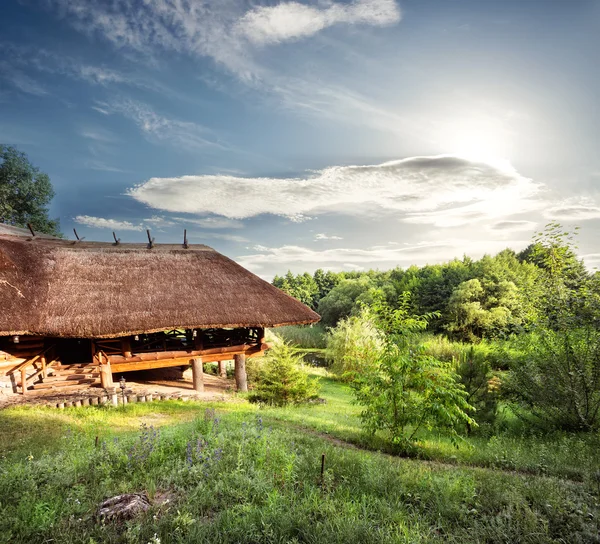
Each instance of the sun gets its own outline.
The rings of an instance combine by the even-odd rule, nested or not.
[[[499,123],[493,119],[487,118],[479,119],[462,119],[454,122],[441,130],[438,140],[441,152],[462,157],[475,161],[491,162],[504,161],[509,159],[510,138],[507,130]]]

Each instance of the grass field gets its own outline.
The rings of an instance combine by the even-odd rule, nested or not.
[[[389,455],[384,441],[361,435],[358,412],[347,387],[321,375],[323,403],[293,408],[259,408],[244,401],[213,403],[168,402],[129,405],[124,408],[93,407],[61,411],[42,408],[12,408],[0,412],[0,542],[138,542],[482,542],[483,543],[600,542],[598,521],[600,514],[600,487],[597,437],[559,435],[550,437],[505,435],[491,439],[473,438],[456,448],[434,433],[422,439],[416,460]],[[143,517],[120,523],[102,523],[94,517],[99,502],[118,493],[146,491],[155,504]],[[321,455],[325,453],[325,472],[321,479]]]

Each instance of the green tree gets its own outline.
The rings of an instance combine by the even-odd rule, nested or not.
[[[41,172],[31,164],[25,154],[10,146],[0,145],[0,222],[2,222],[21,227],[26,227],[29,222],[35,231],[53,235],[59,235],[59,223],[58,219],[51,220],[48,216],[48,206],[54,195],[54,191],[48,175]]]
[[[256,387],[248,397],[251,402],[261,403],[278,406],[284,406],[290,404],[298,404],[318,397],[319,389],[318,383],[310,378],[304,369],[302,355],[294,348],[284,342],[280,341],[274,343],[263,358],[262,364],[257,373]]]
[[[373,286],[373,282],[368,276],[364,276],[357,279],[344,279],[326,295],[319,303],[317,312],[321,315],[323,323],[328,326],[335,326],[339,320],[354,313],[359,313],[360,309],[356,302],[359,297]]]
[[[466,400],[467,394],[452,367],[452,363],[439,361],[426,353],[424,346],[414,343],[415,334],[424,330],[435,314],[410,315],[410,294],[405,292],[399,301],[399,308],[394,309],[382,299],[375,301],[372,308],[376,323],[385,336],[386,343],[382,354],[376,364],[367,365],[356,375],[352,385],[357,403],[362,406],[361,419],[366,430],[373,434],[381,430],[389,437],[392,443],[403,447],[410,446],[422,428],[445,430],[454,439],[466,424],[472,427],[478,425],[468,414],[473,408]]]
[[[360,373],[352,384],[357,402],[363,407],[360,417],[366,430],[372,434],[382,430],[394,444],[405,447],[410,445],[415,439],[419,431],[424,428],[447,431],[452,437],[456,437],[459,429],[465,425],[475,426],[478,424],[467,414],[472,408],[466,400],[466,393],[450,363],[445,363],[425,354],[421,346],[409,349],[394,342],[389,342],[377,366],[366,368],[364,372]]]

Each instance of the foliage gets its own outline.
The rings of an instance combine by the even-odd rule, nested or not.
[[[466,392],[466,402],[476,410],[473,417],[480,428],[484,426],[488,429],[494,423],[497,411],[500,382],[499,377],[492,375],[490,364],[482,353],[472,346],[462,352],[456,360],[455,367],[460,382]],[[472,432],[472,426],[467,421],[466,426],[468,432]]]
[[[303,367],[303,359],[296,349],[284,342],[279,342],[272,345],[265,356],[257,375],[255,388],[248,397],[251,402],[277,406],[284,406],[290,404],[297,404],[317,398],[319,390],[318,385],[315,381],[310,379]]]
[[[451,436],[457,436],[458,429],[465,424],[476,426],[476,422],[466,413],[473,409],[466,401],[466,393],[449,363],[443,363],[424,353],[422,348],[407,349],[403,346],[390,342],[376,367],[357,375],[353,384],[357,402],[364,408],[361,414],[361,418],[366,429],[372,434],[378,431],[384,431],[394,444],[405,446],[413,442],[421,428],[442,430],[449,432]]]
[[[337,326],[329,331],[326,336],[327,356],[332,362],[331,370],[347,381],[367,367],[375,365],[383,352],[384,344],[384,337],[382,332],[374,325],[372,313],[365,308],[360,315],[347,317],[338,322]]]
[[[319,323],[311,325],[306,325],[278,327],[270,330],[273,335],[296,347],[301,348],[309,349],[313,348],[322,349],[326,347],[326,336],[325,327]]]
[[[30,163],[26,155],[13,147],[0,144],[0,224],[2,222],[21,227],[26,227],[29,222],[35,231],[53,235],[59,235],[59,222],[48,218],[48,206],[54,195],[54,191],[48,175],[41,172]]]
[[[540,328],[537,332],[522,338],[524,356],[516,360],[512,366],[507,387],[513,398],[519,403],[521,416],[528,420],[545,427],[571,431],[592,431],[600,429],[600,331],[589,326],[576,328],[562,328],[558,331],[547,328]]]

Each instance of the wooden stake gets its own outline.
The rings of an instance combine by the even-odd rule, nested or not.
[[[31,233],[34,238],[36,235],[31,224],[32,223],[27,223],[27,226]]]
[[[325,453],[323,453],[321,459],[321,471],[320,475],[321,479],[321,487],[323,486],[324,480],[325,459]]]
[[[226,366],[225,361],[221,360],[219,361],[218,362],[218,372],[220,376],[220,377],[225,378],[227,377]]]
[[[246,359],[245,354],[234,354],[235,374],[236,385],[238,391],[244,392],[248,392],[247,378],[245,360]]]
[[[113,237],[115,241],[115,245],[119,245],[120,243],[120,239],[118,239],[115,232],[113,230]]]

